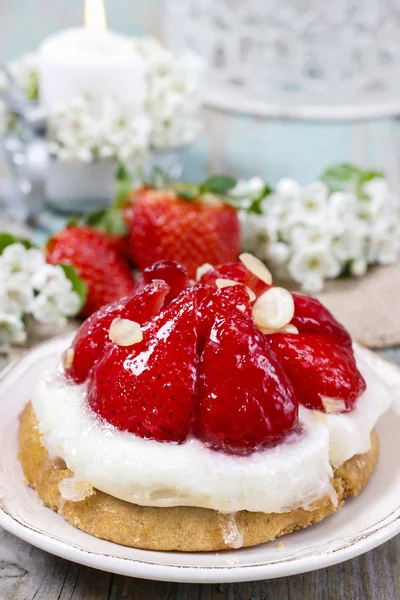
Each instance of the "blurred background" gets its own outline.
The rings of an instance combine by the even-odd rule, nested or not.
[[[399,189],[398,165],[400,137],[396,117],[376,117],[359,120],[343,119],[325,120],[256,116],[242,111],[234,112],[208,107],[205,112],[205,126],[195,145],[190,148],[185,163],[183,175],[190,180],[200,180],[210,171],[226,172],[242,176],[263,175],[272,185],[283,176],[292,176],[304,183],[309,182],[318,176],[328,164],[340,162],[351,162],[384,169],[392,185]],[[35,50],[43,39],[53,32],[73,26],[81,25],[83,21],[83,0],[0,0],[0,60],[4,62],[12,60],[26,52]],[[151,34],[170,44],[175,26],[179,43],[183,41],[176,24],[166,23],[165,4],[164,0],[129,0],[105,0],[109,28],[120,33],[132,35]],[[381,3],[363,2],[365,12],[369,14]],[[318,2],[301,3],[312,7]],[[264,77],[261,71],[257,76]],[[234,1],[226,4],[236,5]],[[256,7],[257,2],[250,2]],[[340,8],[341,3],[334,3]],[[177,5],[183,4],[177,0]]]

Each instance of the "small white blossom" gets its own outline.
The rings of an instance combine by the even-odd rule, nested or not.
[[[350,268],[351,274],[357,277],[361,276],[365,274],[367,270],[367,262],[362,258],[360,258],[355,260],[351,262]]]
[[[273,265],[280,265],[286,263],[290,255],[290,246],[282,242],[277,242],[272,244],[268,244],[266,251],[266,257],[269,262]]]
[[[26,342],[26,333],[22,319],[26,315],[31,314],[38,322],[59,325],[64,325],[67,317],[74,316],[80,309],[80,297],[72,290],[72,284],[61,267],[46,264],[43,251],[35,249],[26,249],[22,244],[16,243],[6,247],[0,257],[0,344],[3,351],[8,349],[9,344]]]
[[[19,317],[30,312],[34,296],[33,290],[28,276],[22,272],[13,272],[6,277],[0,279],[0,311],[14,315]]]
[[[78,312],[80,305],[80,300],[78,296],[72,289],[72,283],[66,276],[63,270],[60,266],[46,265],[31,279],[35,290],[40,292],[33,302],[32,313],[37,320],[43,322],[62,324],[65,322],[65,316],[73,316]]]
[[[33,288],[37,291],[41,291],[45,289],[52,289],[55,291],[59,290],[62,293],[71,289],[72,285],[70,281],[66,276],[64,271],[61,266],[46,264],[34,274],[31,281]]]
[[[25,331],[24,325],[20,318],[15,315],[0,311],[0,346],[6,347],[10,344],[20,345],[25,343],[27,338],[26,329]]]
[[[286,178],[278,182],[275,193],[269,195],[260,202],[262,215],[249,215],[243,210],[240,215],[244,248],[268,263],[278,277],[289,277],[296,281],[304,291],[315,293],[321,290],[326,279],[334,278],[344,272],[357,276],[363,275],[370,264],[392,264],[398,260],[400,253],[400,199],[390,190],[386,179],[377,176],[356,189],[349,184],[344,192],[329,193],[325,183],[318,181],[308,186],[302,186],[293,179]],[[249,196],[249,202],[257,196],[250,197],[251,192],[261,194],[265,186],[262,180],[239,181],[233,193],[241,192],[241,198]]]
[[[56,296],[48,295],[44,293],[41,293],[36,296],[32,304],[32,315],[38,322],[52,324],[62,326],[66,324],[66,318],[61,313],[58,306]]]

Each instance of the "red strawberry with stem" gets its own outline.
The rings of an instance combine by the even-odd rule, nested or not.
[[[237,310],[225,318],[217,316],[201,356],[199,381],[194,424],[195,434],[202,440],[214,448],[229,452],[244,453],[277,442],[293,429],[297,421],[298,405],[291,383],[275,356],[269,348],[267,340],[255,327],[252,321]]]
[[[82,316],[88,316],[103,306],[130,294],[134,287],[134,281],[126,260],[118,250],[112,238],[106,233],[89,226],[70,226],[54,235],[48,242],[46,248],[46,261],[51,264],[64,264],[74,266],[79,275],[85,282],[88,290],[86,302],[81,312]]]
[[[189,276],[194,279],[197,267],[207,262],[215,264],[236,260],[240,250],[240,240],[239,223],[236,209],[224,203],[220,197],[208,194],[202,194],[200,189],[192,193],[182,190],[175,190],[171,188],[157,189],[142,188],[133,195],[133,208],[129,226],[130,226],[131,254],[139,269],[144,269],[153,263],[162,259],[177,260],[187,268]]]
[[[140,290],[136,290],[132,295],[121,299],[115,302],[103,307],[93,314],[82,324],[73,341],[71,348],[64,355],[66,375],[76,383],[81,383],[86,380],[90,371],[108,345],[112,344],[109,338],[109,330],[112,322],[117,318],[129,319],[140,324],[144,323],[159,313],[169,292],[169,287],[163,280],[151,283]]]
[[[88,396],[90,405],[97,413],[119,429],[129,431],[141,437],[162,441],[183,442],[188,436],[192,414],[197,375],[197,316],[198,304],[204,296],[205,289],[188,288],[161,313],[143,326],[143,341],[129,347],[112,346],[96,364],[89,379]]]
[[[341,346],[326,337],[301,332],[297,335],[277,333],[266,337],[271,348],[278,358],[292,383],[300,403],[309,408],[334,412],[348,411],[352,409],[356,400],[366,390],[366,384],[357,367],[352,351],[345,346]]]

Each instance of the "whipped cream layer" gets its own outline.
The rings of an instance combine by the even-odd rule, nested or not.
[[[335,501],[335,493],[331,484],[332,472],[331,464],[336,467],[356,454],[366,452],[370,446],[370,434],[379,417],[390,405],[392,395],[368,364],[368,355],[357,349],[358,365],[367,382],[367,391],[358,399],[356,407],[350,414],[327,415],[300,407],[301,433],[292,435],[289,439],[274,447],[243,457],[230,455],[209,449],[196,439],[191,439],[180,445],[142,439],[128,432],[121,432],[98,417],[87,404],[84,386],[67,386],[55,371],[37,384],[32,401],[43,443],[52,458],[62,457],[74,475],[72,482],[81,490],[88,484],[117,498],[140,505],[164,507],[179,506],[197,506],[230,513],[241,510],[270,512],[285,512],[300,507],[306,508],[325,495],[330,495]]]

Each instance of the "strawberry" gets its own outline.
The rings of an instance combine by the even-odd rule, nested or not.
[[[298,411],[298,405],[291,383],[269,347],[266,339],[255,327],[250,319],[236,310],[226,317],[217,316],[201,357],[198,396],[195,408],[194,430],[197,437],[214,448],[229,452],[244,453],[275,443],[296,426]]]
[[[129,431],[141,437],[164,441],[183,442],[189,433],[196,385],[198,356],[197,351],[197,309],[199,301],[204,297],[204,290],[189,288],[181,293],[179,297],[158,315],[143,326],[143,341],[127,348],[112,345],[95,366],[89,379],[88,394],[89,403],[96,412],[110,423],[122,430]]]
[[[214,196],[199,196],[188,199],[172,189],[154,189],[142,188],[135,193],[133,200],[133,210],[130,219],[130,236],[132,257],[140,269],[145,269],[154,262],[163,259],[177,260],[187,268],[189,277],[194,278],[197,267],[207,262],[216,264],[235,260],[240,250],[240,242],[239,223],[236,209],[225,204]]]
[[[242,283],[254,291],[257,296],[259,296],[271,287],[265,283],[247,269],[245,265],[239,262],[235,263],[232,263],[220,265],[209,270],[208,272],[204,273],[200,279],[201,282],[216,287],[215,281],[218,279],[230,279]]]
[[[187,271],[184,266],[175,261],[169,260],[164,260],[155,263],[144,270],[137,283],[137,289],[143,287],[149,283],[156,280],[163,280],[169,285],[170,291],[164,303],[169,304],[188,285]]]
[[[297,327],[300,332],[317,334],[326,336],[341,345],[352,348],[352,341],[350,335],[346,330],[320,302],[315,298],[298,293],[292,293],[294,301],[295,309],[294,316],[290,322]]]
[[[87,283],[88,292],[86,302],[81,312],[82,316],[88,316],[103,306],[130,294],[134,287],[134,280],[126,261],[116,247],[112,238],[106,233],[89,226],[70,226],[54,235],[46,245],[46,261],[51,264],[65,264],[74,266],[80,277]]]
[[[109,338],[109,328],[115,318],[125,318],[142,324],[159,313],[169,292],[169,287],[164,281],[158,281],[149,284],[140,290],[136,290],[133,294],[101,308],[90,316],[81,326],[76,335],[72,344],[73,355],[72,363],[64,369],[67,377],[76,383],[81,383],[86,380],[90,371],[107,345],[111,345]]]
[[[244,286],[239,285],[220,289],[209,295],[200,303],[198,312],[199,316],[199,325],[198,329],[199,341],[199,350],[203,350],[206,339],[208,338],[216,316],[223,317],[229,316],[234,310],[246,315],[249,320],[252,316],[251,308],[249,302],[249,296]]]
[[[299,402],[311,409],[325,410],[323,402],[324,398],[335,400],[338,399],[344,403],[341,410],[348,411],[352,409],[356,400],[366,388],[366,384],[356,365],[355,359],[351,350],[345,346],[341,346],[326,337],[301,332],[297,335],[277,333],[266,337],[271,348],[276,355],[291,381],[294,387]]]

